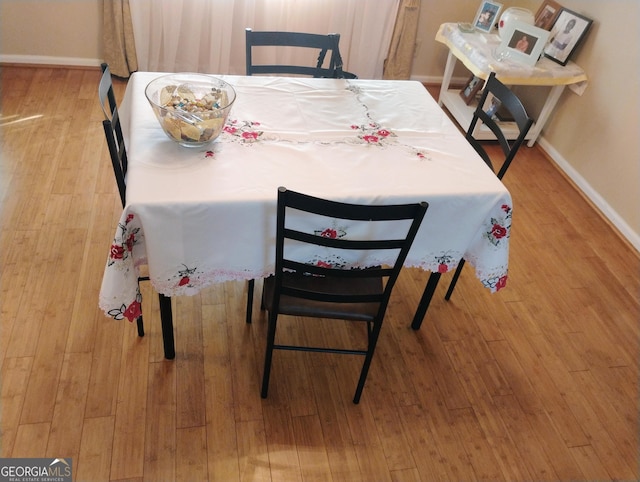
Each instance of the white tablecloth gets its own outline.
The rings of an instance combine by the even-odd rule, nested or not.
[[[405,265],[443,273],[454,268],[462,257],[475,267],[478,278],[493,292],[506,284],[511,213],[511,196],[420,83],[409,81],[350,80],[220,76],[237,88],[237,98],[222,135],[214,143],[202,148],[183,148],[165,137],[143,93],[146,84],[161,73],[136,73],[131,76],[120,111],[125,130],[129,163],[126,203],[106,264],[99,305],[110,317],[134,319],[141,298],[137,289],[138,265],[147,264],[155,290],[169,296],[194,294],[204,287],[221,281],[264,278],[274,271],[275,210],[278,186],[322,197],[353,203],[396,203],[426,201],[431,205]],[[316,231],[333,230],[339,235],[349,235],[349,227],[328,222],[326,226],[309,227]]]

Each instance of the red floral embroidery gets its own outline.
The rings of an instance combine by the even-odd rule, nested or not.
[[[350,129],[359,131],[358,137],[367,144],[382,146],[389,142],[389,138],[396,137],[396,135],[391,131],[383,127],[379,124],[375,122],[369,122],[368,124],[358,125],[352,124]]]
[[[324,261],[319,260],[318,262],[317,260],[317,266],[327,268],[331,268],[332,266],[331,264]]]
[[[494,224],[491,233],[496,239],[500,239],[506,236],[507,232],[506,228],[498,224]]]
[[[258,140],[260,136],[262,136],[263,132],[259,130],[255,130],[256,127],[261,125],[261,123],[257,121],[240,121],[240,124],[237,119],[235,119],[227,122],[227,123],[223,128],[223,132],[239,139],[244,143],[252,143]]]
[[[442,274],[442,273],[446,273],[448,271],[448,267],[446,264],[442,263],[438,265],[438,272]]]
[[[123,246],[113,244],[111,247],[110,252],[110,258],[113,259],[122,259],[125,251]]]
[[[125,242],[127,250],[127,251],[132,252],[135,242],[135,234],[133,233],[131,233],[127,238]]]
[[[208,150],[207,152],[206,150],[205,157],[208,158],[214,157],[214,152],[210,150]]]
[[[192,284],[195,278],[197,282],[198,277],[196,275],[197,267],[191,268],[183,264],[184,269],[178,270],[177,274],[174,279],[177,279],[176,287],[193,287]]]
[[[236,127],[227,125],[227,126],[224,127],[223,131],[230,134],[234,134],[237,132],[237,128]]]
[[[509,238],[509,231],[511,226],[512,210],[510,206],[506,204],[501,205],[501,210],[505,213],[504,216],[492,217],[483,236],[489,241],[489,242],[495,246],[499,246],[502,241]]]
[[[504,276],[502,276],[498,281],[496,285],[496,291],[497,291],[505,287],[508,276],[506,275]]]
[[[131,303],[123,313],[126,318],[130,321],[132,321],[138,318],[141,314],[142,313],[141,308],[141,303],[137,300],[136,300]]]
[[[334,229],[328,228],[326,229],[320,233],[320,236],[334,239],[338,237],[337,231]]]

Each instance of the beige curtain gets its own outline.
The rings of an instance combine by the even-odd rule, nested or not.
[[[109,64],[110,69],[113,74],[120,77],[127,78],[133,72],[138,70],[137,60],[131,16],[129,5],[129,0],[104,0],[103,38],[104,50],[104,61]]]
[[[382,79],[383,64],[388,52],[400,0],[129,0],[134,31],[139,70],[163,72],[198,72],[243,75],[245,71],[245,28],[250,27],[256,30],[286,30],[325,34],[329,32],[340,32],[340,48],[346,71],[355,73],[362,79]],[[297,54],[294,50],[285,54],[280,60],[288,62]],[[266,52],[259,55],[270,55]]]
[[[419,15],[421,0],[401,0],[399,7],[388,55],[384,64],[383,79],[392,79],[405,80],[410,78],[418,27]]]

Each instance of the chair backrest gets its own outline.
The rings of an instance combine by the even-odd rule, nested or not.
[[[466,134],[467,139],[490,167],[494,169],[492,163],[487,153],[483,147],[473,135],[478,121],[484,123],[495,135],[505,156],[505,160],[496,176],[500,179],[503,177],[533,124],[533,119],[529,117],[521,101],[511,90],[496,78],[495,71],[491,73],[485,84],[484,89],[470,125]],[[497,111],[506,111],[517,127],[519,132],[515,140],[509,141],[494,116]]]
[[[275,282],[275,293],[323,303],[377,303],[377,319],[381,320],[385,313],[391,292],[428,207],[427,202],[395,205],[361,205],[336,202],[306,195],[281,187],[278,191]],[[316,291],[313,283],[306,285],[285,286],[282,281],[285,272],[303,276],[322,277],[326,281],[335,281],[336,290]],[[386,278],[385,288],[377,292],[350,292],[340,289],[354,281],[361,282],[367,278],[379,281]],[[379,254],[390,251],[396,257],[393,262],[380,266],[379,262],[371,266],[360,266],[352,261],[367,252]],[[314,233],[298,229],[301,211],[305,219],[304,226],[314,226]],[[273,310],[278,311],[279,296],[275,295]],[[307,258],[309,251],[303,250],[310,245],[314,254],[311,259]],[[386,223],[374,230],[373,223]],[[341,236],[341,226],[348,231]],[[358,236],[359,226],[365,234]],[[326,229],[327,223],[337,227]],[[322,283],[323,288],[327,287],[328,283]]]
[[[127,169],[127,155],[115,98],[110,70],[107,64],[103,63],[101,66],[102,70],[102,76],[98,88],[99,98],[105,117],[103,124],[106,139],[121,200],[123,207],[126,205],[126,187],[125,180]]]
[[[354,74],[343,71],[342,59],[339,49],[340,34],[334,33],[325,35],[308,33],[273,31],[256,31],[246,28],[246,75],[262,74],[279,75],[299,75],[315,77],[338,78],[357,78]],[[311,60],[308,65],[262,64],[255,64],[253,60],[253,47],[265,47],[263,46],[280,47],[289,47],[306,48],[317,51],[317,57],[313,66]],[[330,55],[326,64],[327,52]]]

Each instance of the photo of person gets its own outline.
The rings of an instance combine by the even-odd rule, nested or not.
[[[465,85],[460,91],[460,95],[466,104],[469,105],[473,100],[478,92],[482,87],[484,83],[482,79],[473,75],[471,76]]]
[[[483,109],[489,118],[493,118],[496,114],[501,105],[501,101],[498,98],[491,94],[489,94],[483,106]]]
[[[495,17],[495,10],[492,11],[491,7],[489,7],[481,13],[476,24],[476,26],[480,27],[484,29],[490,28]]]
[[[488,33],[492,30],[497,20],[497,17],[502,7],[502,4],[490,1],[483,1],[478,11],[473,25],[475,28]]]
[[[515,48],[520,51],[526,53],[528,53],[529,49],[529,43],[528,39],[526,35],[523,35],[521,38],[516,44]]]
[[[543,28],[547,29],[552,18],[553,18],[554,10],[550,7],[545,7],[545,8],[539,17],[536,19],[535,24],[536,27]]]
[[[550,30],[559,12],[562,7],[558,3],[553,0],[545,0],[536,13],[534,26],[541,28],[545,30]]]
[[[464,89],[463,92],[464,97],[470,97],[472,94],[474,90],[478,90],[476,88],[478,84],[481,80],[480,78],[474,76]]]
[[[575,37],[572,31],[576,24],[576,19],[570,19],[565,25],[562,31],[552,34],[549,44],[545,50],[545,52],[560,60],[565,60],[569,50],[566,48],[574,42]]]
[[[565,66],[570,56],[579,42],[585,35],[592,22],[592,21],[566,9],[562,9],[552,29],[549,37],[549,41],[544,50],[545,55],[555,61]]]
[[[549,37],[550,33],[549,31],[539,28],[525,22],[515,20],[509,23],[505,29],[501,34],[502,39],[500,45],[496,50],[494,55],[499,62],[506,57],[510,61],[524,65],[533,66],[538,62]]]
[[[514,32],[508,45],[509,47],[517,50],[528,55],[531,53],[537,41],[536,38],[516,29]]]

